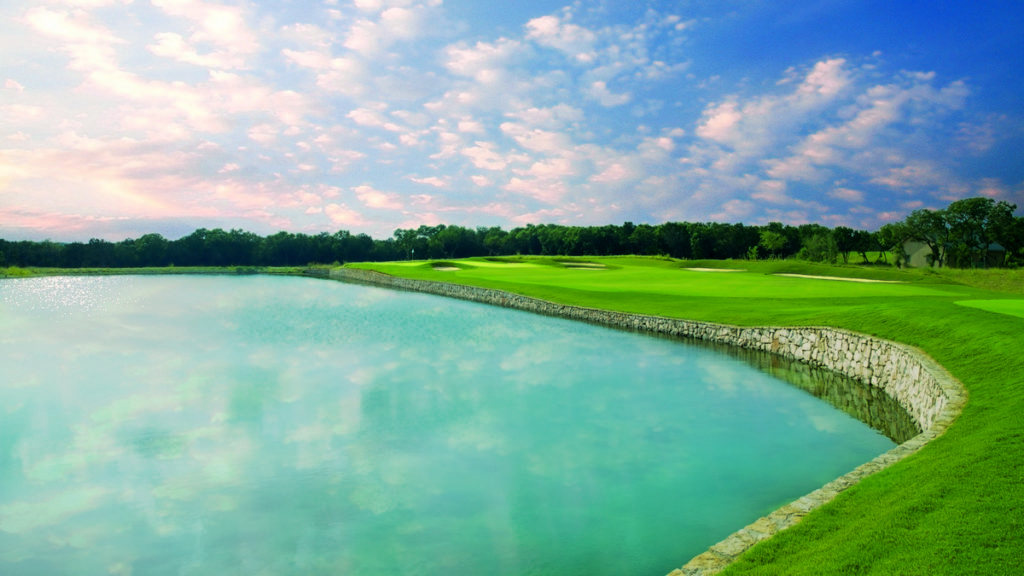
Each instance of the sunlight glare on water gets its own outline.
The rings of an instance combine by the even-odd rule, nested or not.
[[[389,573],[526,575],[665,574],[734,530],[891,448],[893,443],[840,411],[729,356],[681,343],[453,300],[297,277],[141,277],[49,278],[0,281],[0,459],[0,575],[320,574],[375,575]]]

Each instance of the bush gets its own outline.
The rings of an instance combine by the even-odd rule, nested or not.
[[[835,239],[829,234],[817,234],[806,242],[804,247],[798,252],[798,258],[814,262],[821,262],[836,263],[839,253]]]
[[[18,266],[11,266],[5,269],[0,268],[0,276],[9,277],[28,277],[32,276],[32,272],[29,270],[17,267]]]

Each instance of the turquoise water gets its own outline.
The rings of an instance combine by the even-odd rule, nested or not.
[[[839,410],[728,355],[672,341],[443,298],[302,278],[126,276],[37,278],[0,283],[0,575],[324,574],[663,575],[732,531],[891,448],[894,443]]]

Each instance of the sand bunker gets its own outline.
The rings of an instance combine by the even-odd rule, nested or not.
[[[684,268],[684,270],[703,272],[744,272],[746,269],[725,269],[703,268]]]
[[[578,262],[561,262],[564,268],[582,269],[597,270],[602,269],[606,269],[605,265],[600,263]]]
[[[460,269],[456,267],[446,266],[435,266],[434,265],[433,270],[440,271],[456,271]]]
[[[868,283],[907,283],[904,281],[891,281],[870,279],[837,277],[796,274],[775,274],[778,276],[819,279]]]

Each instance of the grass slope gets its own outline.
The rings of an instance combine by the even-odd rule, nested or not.
[[[583,269],[565,266],[571,259],[472,259],[444,263],[445,272],[427,262],[357,265],[400,276],[497,288],[563,303],[742,325],[830,325],[903,342],[922,348],[965,384],[970,400],[955,426],[921,452],[855,486],[793,528],[755,547],[724,573],[729,574],[921,574],[1021,574],[1024,557],[1024,319],[1014,312],[1024,309],[1020,273],[929,272],[830,266],[788,262],[682,262],[660,259],[622,257],[585,259],[604,267]],[[782,273],[900,280],[900,284],[878,284],[781,277]],[[694,272],[683,267],[743,268],[737,272]],[[1006,292],[974,287],[993,283]]]

